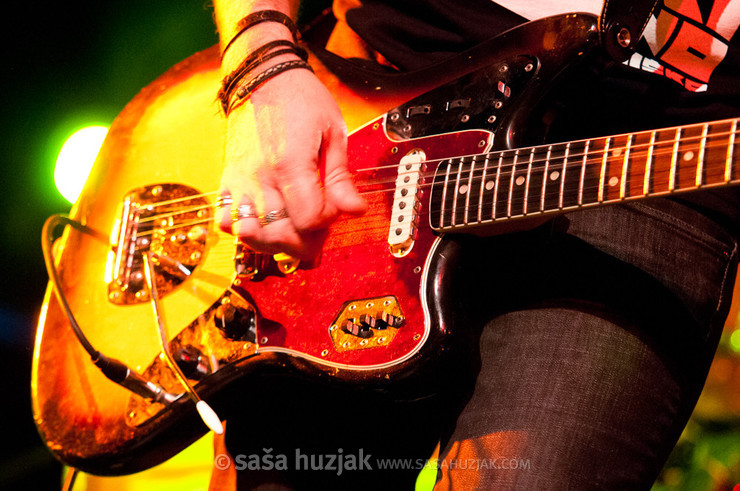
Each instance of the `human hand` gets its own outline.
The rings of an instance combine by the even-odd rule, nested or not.
[[[222,230],[236,235],[253,250],[272,254],[282,252],[301,259],[311,259],[318,255],[326,235],[326,228],[341,213],[361,214],[365,210],[366,204],[353,185],[346,163],[347,134],[345,124],[340,111],[331,94],[312,72],[304,69],[294,69],[279,74],[254,91],[249,100],[234,108],[228,117],[224,167],[220,195],[232,197],[234,210],[240,205],[246,205],[250,216],[233,221],[228,207],[219,210],[217,220]],[[271,214],[275,220],[268,223]]]

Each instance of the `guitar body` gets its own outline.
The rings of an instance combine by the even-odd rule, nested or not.
[[[428,226],[425,188],[411,188],[418,210],[411,215],[398,214],[406,167],[414,178],[433,171],[435,161],[512,147],[535,137],[538,126],[527,124],[564,68],[581,62],[598,43],[594,17],[570,15],[527,24],[440,67],[412,75],[369,75],[353,82],[342,78],[344,67],[329,71],[313,58],[317,73],[336,96],[350,129],[349,165],[369,203],[369,211],[362,217],[341,217],[330,229],[321,259],[314,264],[296,264],[288,258],[265,256],[238,249],[232,237],[219,231],[213,222],[213,204],[220,181],[225,123],[215,99],[220,80],[217,52],[212,49],[184,61],[141,92],[115,120],[71,217],[95,232],[94,236],[68,228],[53,248],[64,293],[80,326],[96,350],[118,359],[175,395],[184,391],[160,357],[156,316],[143,278],[142,255],[153,251],[160,259],[156,284],[171,351],[180,358],[197,393],[227,419],[249,396],[249,378],[267,375],[289,376],[372,391],[421,397],[439,389],[445,361],[464,356],[465,320],[451,286],[465,279],[455,262],[461,247],[454,241],[437,237]],[[137,472],[171,457],[207,431],[187,396],[165,405],[148,401],[111,382],[95,367],[73,333],[50,285],[45,296],[36,338],[32,382],[34,417],[43,439],[61,461],[90,473],[112,475]]]

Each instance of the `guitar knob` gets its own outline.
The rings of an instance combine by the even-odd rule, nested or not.
[[[178,366],[187,379],[199,381],[211,372],[207,358],[205,358],[200,350],[192,346],[186,346],[177,351],[173,357]]]
[[[247,308],[236,308],[229,302],[220,304],[214,312],[214,321],[217,328],[221,330],[225,337],[231,340],[255,342],[256,338],[256,316],[254,310]]]

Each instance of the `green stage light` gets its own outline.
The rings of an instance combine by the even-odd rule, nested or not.
[[[56,187],[65,199],[71,203],[75,202],[83,187],[108,130],[106,126],[90,126],[78,130],[67,139],[58,155],[55,167],[54,176]]]
[[[730,345],[734,352],[740,353],[740,329],[737,329],[731,334],[730,339]]]

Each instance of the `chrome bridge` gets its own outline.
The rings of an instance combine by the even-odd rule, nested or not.
[[[160,184],[137,188],[126,195],[122,202],[119,216],[112,230],[105,279],[108,286],[108,298],[111,303],[122,305],[149,302],[149,292],[146,287],[143,256],[149,253],[156,268],[155,283],[159,297],[163,297],[184,281],[200,263],[205,252],[207,236],[211,230],[214,210],[208,199],[191,187],[175,184]]]

